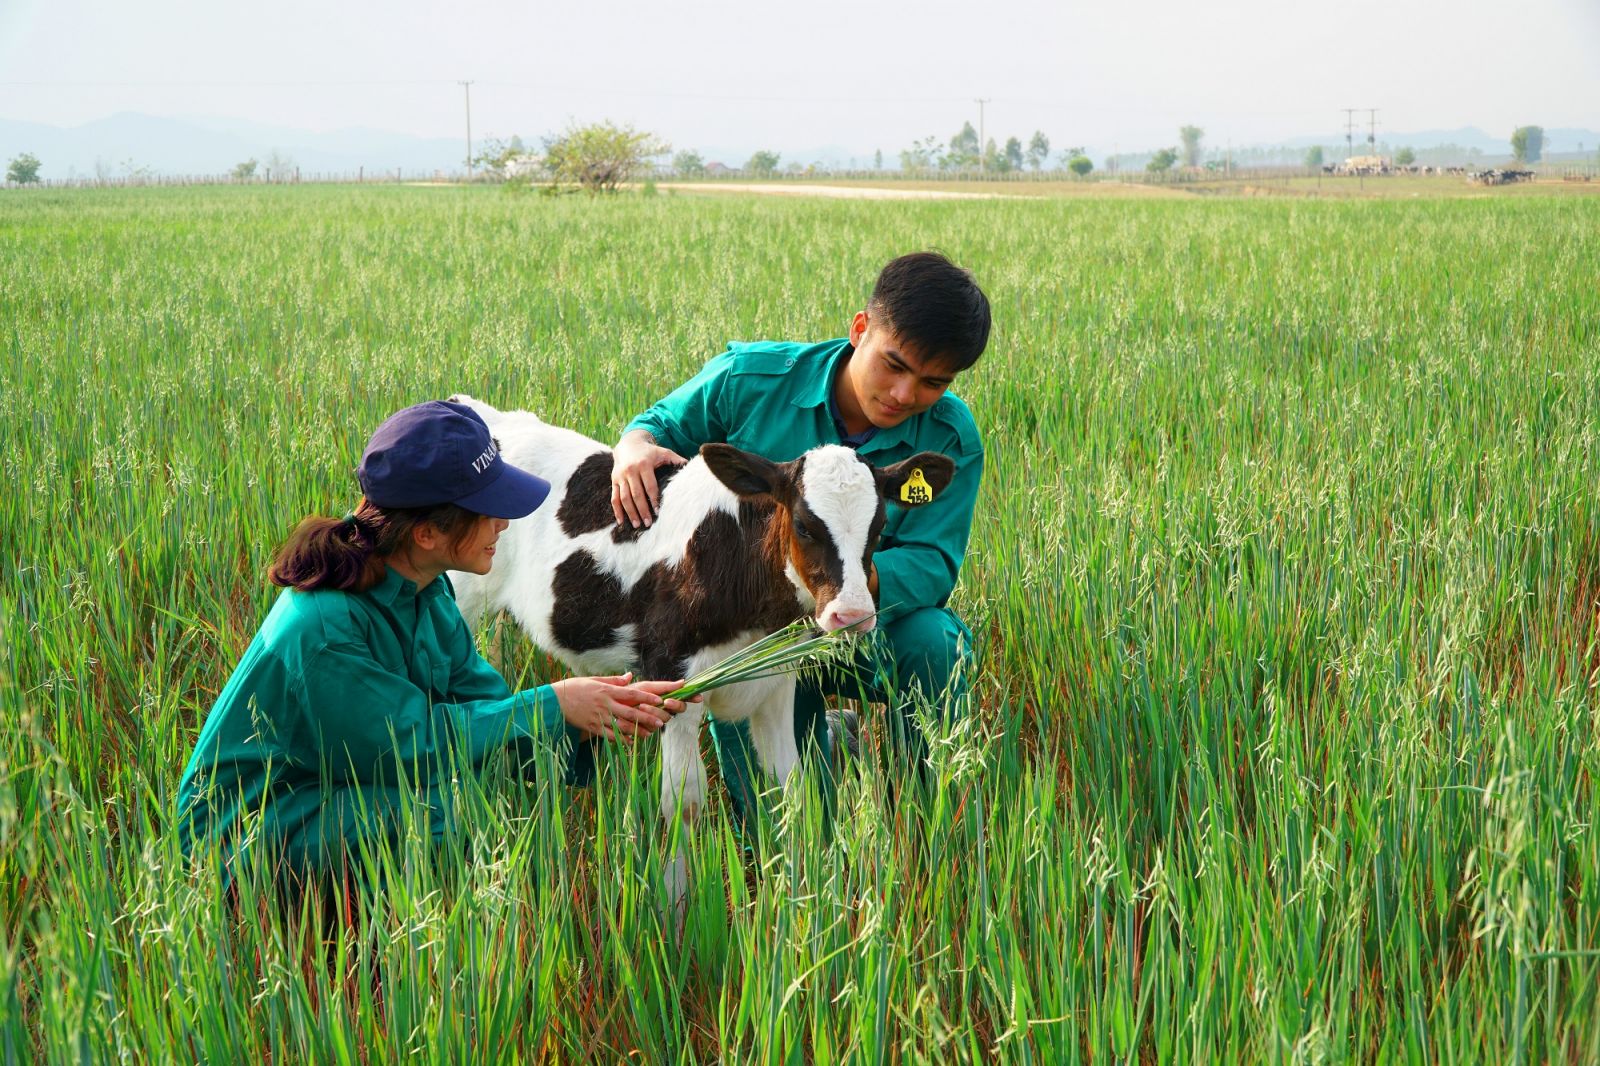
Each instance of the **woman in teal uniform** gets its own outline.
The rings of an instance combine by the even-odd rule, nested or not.
[[[488,573],[500,531],[544,502],[549,484],[504,462],[486,425],[470,408],[434,401],[405,409],[382,423],[367,445],[357,474],[364,499],[342,519],[307,517],[274,559],[269,578],[284,588],[214,704],[184,772],[177,806],[185,854],[216,854],[229,881],[247,849],[264,848],[279,872],[300,880],[336,874],[373,834],[395,838],[406,804],[424,803],[436,840],[451,825],[450,780],[462,764],[476,766],[505,745],[554,747],[564,756],[567,781],[584,784],[592,771],[593,747],[601,740],[631,740],[659,729],[683,704],[664,698],[680,681],[631,682],[629,675],[570,679],[517,692],[480,656],[454,599],[446,570]]]

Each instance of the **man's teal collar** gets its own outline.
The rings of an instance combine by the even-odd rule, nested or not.
[[[821,358],[801,360],[794,372],[808,374],[809,378],[797,386],[792,404],[798,407],[813,408],[827,404],[833,380],[841,362],[848,358],[853,349],[849,339],[845,338],[832,342],[826,347]]]

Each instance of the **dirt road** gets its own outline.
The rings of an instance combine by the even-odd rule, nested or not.
[[[986,200],[1027,198],[986,192],[972,192],[917,189],[899,189],[869,186],[825,185],[817,184],[735,183],[720,182],[658,183],[657,189],[684,192],[721,192],[787,196],[806,196],[855,199],[965,199]]]

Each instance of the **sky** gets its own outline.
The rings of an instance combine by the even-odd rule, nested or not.
[[[1522,124],[1600,128],[1600,0],[1140,0],[1040,3],[1009,0],[771,3],[754,0],[558,3],[279,0],[269,5],[206,0],[0,0],[0,117],[69,127],[124,111],[175,117],[228,117],[314,130],[366,127],[429,136],[459,136],[466,120],[462,79],[470,79],[474,136],[542,135],[573,123],[609,119],[649,130],[679,148],[711,146],[836,146],[892,158],[915,139],[935,134],[942,142],[969,119],[995,139],[1043,130],[1055,146],[1090,144],[1127,151],[1174,143],[1179,124],[1201,125],[1212,146],[1257,144],[1342,130],[1342,107],[1378,108],[1378,133],[1477,126],[1496,135]]]

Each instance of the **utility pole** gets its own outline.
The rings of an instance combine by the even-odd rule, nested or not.
[[[1346,115],[1347,153],[1347,159],[1353,157],[1353,134],[1354,122],[1353,115],[1359,109],[1349,108],[1342,109]]]
[[[988,98],[979,98],[975,100],[980,109],[979,151],[980,165],[980,172],[986,172],[986,158],[985,105],[992,100]]]
[[[469,183],[472,179],[473,173],[470,96],[470,86],[473,82],[469,80],[463,80],[458,83],[463,86],[465,95],[466,121],[466,162],[467,172]]]
[[[1376,130],[1376,114],[1378,109],[1369,108],[1369,135],[1368,139],[1369,145],[1369,155],[1376,155],[1375,128]]]

